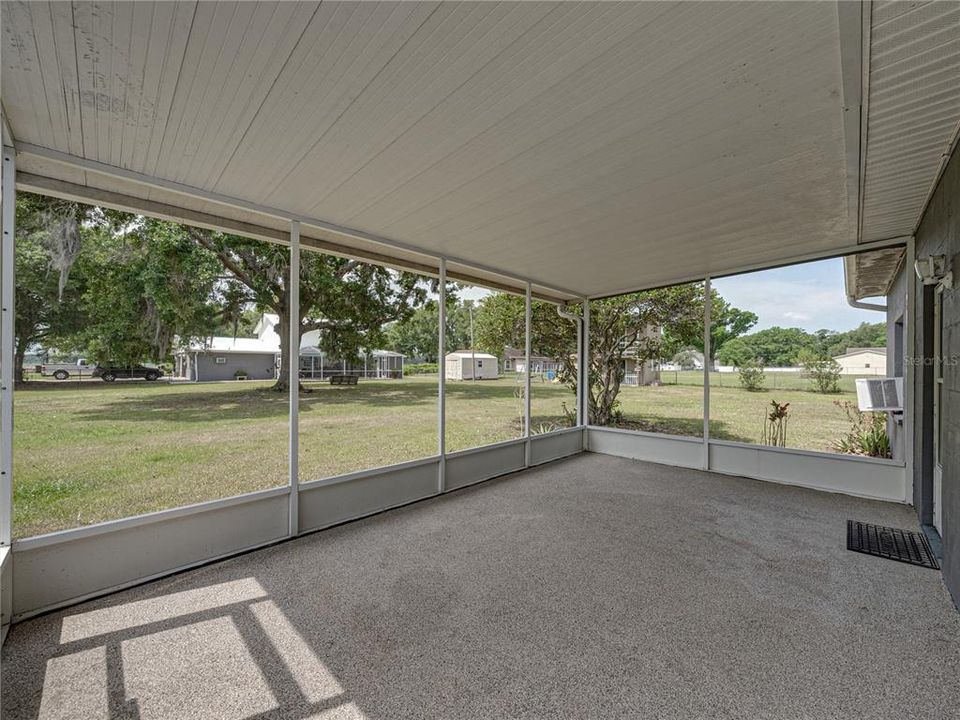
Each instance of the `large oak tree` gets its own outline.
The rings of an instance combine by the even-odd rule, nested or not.
[[[279,318],[277,331],[280,336],[281,354],[279,376],[274,388],[282,391],[289,387],[290,327],[294,322],[299,339],[307,332],[318,329],[321,349],[334,356],[349,359],[383,344],[387,325],[407,318],[424,302],[429,284],[422,276],[303,249],[301,253],[299,280],[299,315],[294,319],[290,313],[290,271],[289,250],[286,246],[217,233],[199,228],[186,228],[187,234],[196,245],[210,253],[221,265],[227,282],[236,283],[246,289],[248,301],[262,311],[275,313]]]
[[[16,211],[15,252],[15,383],[24,381],[24,364],[27,352],[33,346],[47,344],[52,338],[73,332],[84,324],[79,302],[85,278],[73,268],[82,248],[81,227],[99,222],[100,218],[95,208],[50,197],[22,193],[17,196]]]
[[[703,327],[704,292],[702,284],[688,284],[591,301],[589,375],[589,403],[588,416],[590,424],[607,425],[614,421],[627,358],[635,358],[639,364],[661,358],[668,341],[662,328],[669,328],[672,337],[687,345],[692,344]],[[559,379],[575,393],[577,384],[576,359],[576,325],[560,315],[552,304],[535,302],[533,308],[532,352],[554,358],[560,365]],[[477,319],[478,346],[501,355],[504,346],[523,347],[525,336],[525,300],[519,296],[493,295],[481,301]],[[571,311],[581,313],[580,307],[573,305]]]

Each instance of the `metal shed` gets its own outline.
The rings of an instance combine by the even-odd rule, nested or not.
[[[498,358],[490,354],[468,350],[460,350],[449,353],[445,356],[445,377],[450,380],[497,379],[499,375]]]

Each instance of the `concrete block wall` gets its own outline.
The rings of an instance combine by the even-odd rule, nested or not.
[[[943,464],[943,524],[944,580],[960,607],[960,286],[960,199],[960,153],[955,149],[937,186],[916,233],[916,256],[920,258],[930,255],[944,255],[955,264],[955,287],[943,293],[943,350],[945,361],[942,409],[945,426]],[[924,421],[932,428],[932,408],[924,400],[924,384],[929,389],[933,373],[923,371],[929,366],[917,366],[915,393],[918,404],[915,443],[917,473],[923,473],[921,449]],[[918,318],[914,356],[922,358],[931,345],[932,317]],[[926,291],[928,308],[931,290],[917,283],[916,306],[922,313]],[[922,522],[930,522],[923,512],[930,508],[918,504]]]

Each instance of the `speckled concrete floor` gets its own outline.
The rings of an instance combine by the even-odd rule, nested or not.
[[[960,621],[937,572],[845,551],[846,518],[915,528],[913,513],[905,507],[597,455],[587,454],[117,594],[17,625],[3,647],[3,720],[78,718],[515,718],[895,718],[952,719],[960,716]]]

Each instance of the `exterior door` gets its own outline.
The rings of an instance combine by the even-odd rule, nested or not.
[[[942,315],[943,295],[943,287],[938,285],[934,297],[934,415],[934,447],[933,480],[933,525],[942,536],[943,532],[942,501],[943,466],[942,462],[944,433],[942,405],[943,397],[944,372],[943,353],[943,319]]]

